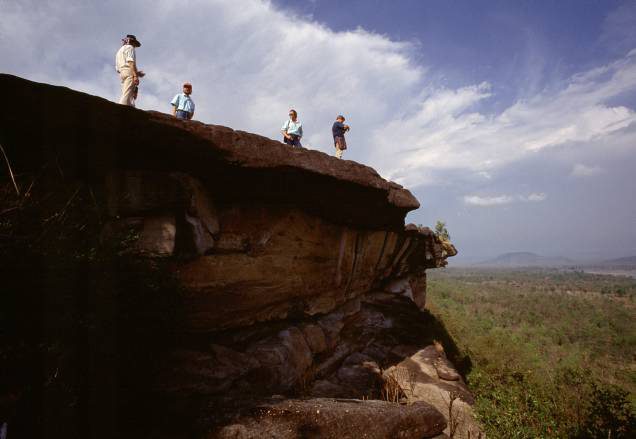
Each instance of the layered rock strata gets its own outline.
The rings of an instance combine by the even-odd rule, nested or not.
[[[444,250],[437,238],[429,229],[410,226],[403,230],[373,229],[338,223],[311,214],[297,206],[271,204],[265,200],[252,203],[217,201],[205,187],[200,181],[186,174],[136,171],[114,171],[107,175],[106,188],[111,219],[105,227],[103,240],[119,239],[132,232],[137,238],[133,250],[145,257],[173,257],[172,269],[186,291],[184,302],[188,316],[188,329],[192,331],[209,331],[246,326],[257,322],[314,316],[327,313],[373,289],[384,289],[408,296],[421,307],[424,303],[425,270],[445,263]]]
[[[178,120],[161,113],[140,111],[66,89],[31,82],[0,74],[0,90],[9,101],[22,101],[22,112],[0,110],[0,139],[14,168],[26,173],[56,166],[61,184],[85,184],[101,214],[98,226],[101,248],[116,248],[117,257],[126,261],[128,276],[141,266],[159,266],[170,278],[171,309],[178,314],[168,331],[172,336],[149,372],[149,392],[178,400],[197,400],[198,422],[219,437],[257,437],[258,431],[270,431],[272,437],[304,437],[302,431],[319,432],[306,437],[353,437],[375,417],[384,416],[387,421],[367,437],[433,437],[449,427],[441,402],[426,397],[431,386],[470,405],[473,399],[451,364],[440,354],[429,362],[430,346],[440,332],[424,309],[427,269],[444,266],[456,249],[426,228],[403,224],[406,213],[420,205],[409,191],[380,177],[373,169],[351,161],[338,160],[320,152],[292,148],[264,137],[223,127]],[[413,378],[422,382],[424,387],[413,386]],[[271,395],[283,395],[283,400],[271,400]],[[221,413],[219,407],[237,407]],[[245,414],[245,405],[256,411]],[[346,398],[341,401],[315,398]],[[100,293],[110,286],[99,285]]]

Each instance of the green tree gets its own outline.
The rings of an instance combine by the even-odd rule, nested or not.
[[[438,220],[435,227],[435,234],[441,239],[448,241],[450,241],[450,235],[446,227],[446,225],[444,221]]]
[[[583,428],[583,433],[577,437],[586,439],[591,438],[601,438],[609,437],[619,439],[626,438],[633,438],[636,433],[636,416],[628,398],[629,394],[621,388],[610,385],[601,386],[603,385],[594,384],[592,393],[587,421]]]

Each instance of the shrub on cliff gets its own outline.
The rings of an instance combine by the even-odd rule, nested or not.
[[[449,241],[451,240],[450,235],[446,227],[446,223],[442,221],[438,220],[435,227],[435,235],[442,240]]]

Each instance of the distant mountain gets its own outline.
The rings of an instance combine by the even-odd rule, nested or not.
[[[500,255],[493,259],[476,264],[477,266],[498,267],[549,267],[571,265],[575,263],[571,260],[563,257],[548,257],[542,256],[529,252],[513,252]]]
[[[607,260],[595,265],[606,267],[621,268],[632,268],[636,267],[636,256],[629,256],[631,257],[626,257],[608,260]]]

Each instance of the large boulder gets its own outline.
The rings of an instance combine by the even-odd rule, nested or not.
[[[289,439],[307,438],[334,439],[386,439],[390,438],[413,439],[431,438],[440,434],[446,426],[444,416],[427,403],[421,402],[409,405],[401,405],[378,401],[317,399],[307,400],[287,400],[283,402],[273,402],[260,404],[251,414],[238,419],[233,423],[212,433],[208,438],[231,439],[257,439],[266,438]]]
[[[257,378],[260,385],[265,388],[280,391],[286,391],[301,383],[306,372],[312,364],[312,352],[301,331],[295,327],[291,327],[279,332],[276,336],[259,341],[247,349],[246,353],[260,363]]]
[[[385,387],[393,387],[396,394],[403,395],[410,402],[425,401],[431,404],[445,416],[448,426],[445,432],[459,439],[467,439],[479,437],[483,433],[475,418],[473,410],[474,399],[458,372],[454,368],[439,345],[431,345],[418,351],[397,364],[383,371]]]

